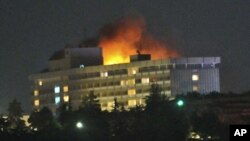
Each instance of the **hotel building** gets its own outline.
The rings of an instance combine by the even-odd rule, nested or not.
[[[220,92],[219,73],[218,64],[220,64],[220,57],[201,57],[179,58],[174,59],[172,58],[156,60],[151,60],[150,55],[140,54],[130,56],[130,62],[121,64],[109,65],[103,65],[101,48],[65,48],[64,50],[57,52],[50,58],[48,69],[40,73],[30,75],[29,78],[32,83],[32,100],[35,109],[39,109],[45,106],[50,108],[54,113],[61,103],[70,101],[73,109],[77,109],[81,103],[82,97],[92,92],[98,97],[102,110],[107,110],[109,111],[113,109],[114,101],[115,97],[118,103],[122,104],[127,108],[142,104],[145,104],[145,98],[150,92],[151,84],[159,84],[162,89],[162,94],[171,97],[173,97],[178,94],[185,94],[194,91],[204,94],[214,91]]]

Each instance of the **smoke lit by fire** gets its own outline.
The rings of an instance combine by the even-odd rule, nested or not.
[[[165,42],[156,40],[153,36],[146,32],[145,27],[145,23],[143,18],[138,16],[128,16],[130,17],[125,17],[113,23],[108,24],[103,27],[100,32],[100,37],[99,46],[103,49],[104,64],[106,65],[122,63],[125,63],[129,62],[129,56],[136,54],[138,50],[143,54],[151,54],[151,59],[160,59],[170,57],[175,57],[179,55],[175,50],[169,49]]]

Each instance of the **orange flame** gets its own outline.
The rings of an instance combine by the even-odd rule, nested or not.
[[[162,42],[163,41],[158,41],[152,37],[152,36],[145,32],[145,23],[143,19],[143,18],[136,16],[137,17],[133,17],[129,16],[131,17],[126,17],[119,20],[114,23],[105,26],[101,29],[100,36],[99,46],[103,49],[104,63],[106,65],[122,63],[128,63],[129,61],[129,56],[135,54],[138,50],[143,54],[151,54],[151,58],[154,59],[160,59],[170,57],[175,57],[179,56],[177,52],[168,48],[167,49],[166,43]]]

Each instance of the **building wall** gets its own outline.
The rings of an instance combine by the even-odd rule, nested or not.
[[[102,49],[100,48],[94,47],[90,47],[88,48],[66,48],[62,50],[58,51],[54,54],[52,55],[52,59],[48,61],[49,66],[48,70],[51,72],[52,71],[57,71],[69,69],[74,68],[78,68],[81,66],[92,66],[101,65],[103,64]]]
[[[171,72],[171,89],[172,95],[182,94],[186,94],[187,92],[191,92],[193,91],[198,92],[202,94],[206,94],[213,91],[220,92],[219,73],[219,69],[217,68],[203,68],[199,69],[172,69]],[[198,77],[198,80],[194,79],[196,78],[193,79],[193,77]]]
[[[30,79],[34,82],[32,88],[34,92],[34,100],[35,108],[39,108],[45,106],[50,107],[54,111],[64,99],[64,95],[66,97],[68,96],[71,101],[73,108],[77,109],[80,103],[83,96],[93,91],[99,98],[102,110],[110,110],[113,108],[114,98],[116,98],[118,102],[123,104],[126,108],[133,107],[140,104],[144,104],[145,98],[149,93],[150,86],[152,83],[156,83],[160,85],[163,89],[163,93],[169,96],[171,95],[170,88],[170,71],[167,66],[169,64],[169,60],[159,60],[155,61],[142,61],[131,63],[114,65],[104,66],[97,66],[73,69],[68,70],[44,73],[32,75],[31,74]],[[56,92],[55,89],[59,89],[59,93]],[[68,89],[69,90],[64,91],[64,87]],[[60,97],[60,102],[55,102],[59,99]],[[39,85],[39,82],[42,82],[42,85]]]
[[[54,112],[63,101],[68,102],[69,98],[74,109],[78,108],[81,102],[82,97],[93,91],[98,98],[100,102],[102,110],[107,110],[109,111],[113,109],[114,99],[116,98],[119,103],[123,104],[126,108],[133,107],[136,105],[145,104],[145,98],[149,93],[151,84],[155,83],[161,85],[163,92],[161,93],[169,96],[173,96],[180,91],[184,93],[191,91],[190,87],[192,83],[192,77],[193,71],[185,67],[179,69],[179,65],[186,66],[185,62],[176,63],[179,60],[165,59],[163,60],[154,60],[140,61],[122,64],[110,65],[91,66],[80,68],[74,68],[65,70],[36,74],[32,75],[29,77],[33,84],[32,87],[34,104],[34,108],[39,109],[45,106],[49,107]],[[204,69],[196,69],[199,75],[199,81],[198,85],[199,89],[208,91],[213,90],[219,90],[219,81],[213,84],[212,81],[216,81],[219,74],[214,64],[214,68]],[[199,65],[203,62],[198,61],[193,63]]]

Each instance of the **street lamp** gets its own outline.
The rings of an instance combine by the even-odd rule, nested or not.
[[[83,128],[83,123],[79,121],[79,122],[76,123],[76,127],[79,129]]]
[[[177,106],[182,107],[184,105],[184,101],[182,100],[178,100],[177,102]]]

